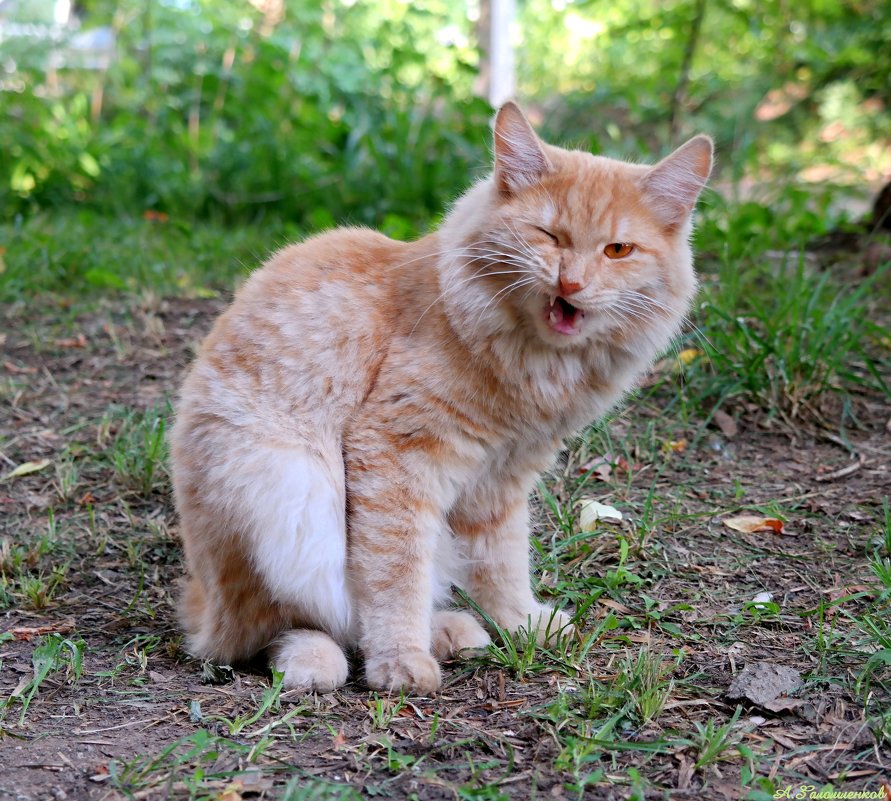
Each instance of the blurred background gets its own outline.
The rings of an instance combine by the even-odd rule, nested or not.
[[[426,0],[0,0],[0,301],[23,301],[48,292],[67,299],[101,290],[196,296],[226,294],[275,247],[337,224],[362,224],[406,240],[432,228],[451,199],[489,169],[493,107],[516,96],[546,140],[632,160],[655,160],[698,131],[715,137],[719,167],[701,203],[695,243],[703,276],[733,320],[744,306],[760,317],[772,314],[763,298],[787,290],[786,269],[843,262],[832,284],[870,275],[890,260],[891,196],[871,207],[891,173],[891,3],[882,0]]]
[[[883,0],[666,0],[15,0],[0,0],[0,219],[8,222],[51,209],[76,207],[114,215],[163,214],[182,220],[211,219],[233,224],[276,215],[305,231],[345,222],[383,226],[398,237],[420,232],[453,196],[487,168],[491,105],[515,94],[546,138],[605,154],[640,159],[654,159],[695,131],[714,135],[720,158],[716,185],[726,197],[773,206],[778,189],[802,213],[808,236],[859,215],[891,170],[891,4]]]

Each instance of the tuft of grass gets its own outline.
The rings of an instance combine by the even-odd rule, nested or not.
[[[206,720],[219,722],[224,726],[230,736],[239,735],[245,728],[254,724],[269,711],[277,711],[280,707],[280,696],[283,688],[284,674],[273,670],[273,680],[272,685],[264,690],[256,710],[246,714],[236,716],[231,719],[219,716],[208,716]],[[303,711],[298,708],[292,712]]]
[[[63,638],[59,633],[53,633],[42,639],[34,648],[32,655],[32,678],[22,686],[16,688],[0,707],[0,722],[5,716],[7,711],[17,702],[22,706],[19,721],[20,726],[24,725],[27,712],[34,697],[45,680],[52,674],[64,671],[66,681],[76,682],[81,678],[83,671],[83,659],[85,644],[82,639],[74,640]]]
[[[117,479],[125,486],[145,496],[149,495],[163,486],[167,478],[166,461],[168,452],[166,439],[167,421],[171,412],[170,403],[159,406],[153,406],[143,412],[128,409],[124,414],[110,449],[110,456]]]
[[[734,729],[742,712],[742,706],[737,706],[733,715],[729,721],[719,726],[714,719],[710,719],[704,724],[696,721],[692,741],[697,757],[695,764],[697,770],[720,761],[730,749],[736,748],[739,744],[742,734]]]
[[[888,269],[852,284],[842,284],[828,272],[816,272],[805,264],[804,257],[789,254],[776,264],[768,261],[743,270],[736,262],[723,261],[699,308],[700,343],[708,358],[695,360],[686,370],[691,395],[714,402],[737,397],[759,404],[765,411],[776,411],[790,421],[803,417],[822,418],[821,397],[828,393],[842,396],[864,387],[891,397],[891,388],[885,378],[890,361],[878,343],[886,341],[890,331],[876,322],[866,313],[881,281],[887,280]]]
[[[368,702],[369,714],[373,728],[379,730],[383,730],[388,729],[394,717],[405,707],[406,701],[406,697],[403,690],[397,698],[381,697],[376,693],[372,693],[372,697]]]

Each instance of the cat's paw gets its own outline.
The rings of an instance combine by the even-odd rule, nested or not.
[[[320,692],[330,692],[346,683],[348,675],[348,666],[346,658],[341,648],[333,639],[323,632],[307,630],[293,630],[285,633],[278,637],[270,648],[271,661],[275,670],[284,674],[283,688]]]
[[[426,696],[430,695],[440,688],[442,680],[440,666],[430,653],[417,649],[412,649],[384,655],[374,655],[366,660],[366,681],[372,689],[387,691],[396,691],[402,689]]]
[[[437,659],[445,659],[461,655],[462,651],[483,650],[491,641],[489,635],[472,615],[466,612],[450,610],[443,610],[434,613],[432,624],[432,650]]]

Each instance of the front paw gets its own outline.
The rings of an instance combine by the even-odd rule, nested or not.
[[[442,610],[434,613],[432,625],[432,649],[437,658],[446,659],[460,655],[471,656],[473,651],[482,651],[491,641],[489,635],[470,613],[454,610]]]
[[[410,649],[384,655],[373,655],[366,660],[366,682],[373,689],[388,691],[404,690],[413,692],[419,695],[429,696],[441,687],[441,673],[439,665],[430,653],[417,649]]]

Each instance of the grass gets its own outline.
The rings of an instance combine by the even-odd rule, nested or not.
[[[117,430],[111,445],[110,454],[116,477],[123,485],[143,495],[149,495],[164,484],[167,479],[166,464],[168,447],[167,442],[167,422],[172,414],[170,403],[162,404],[143,411],[125,410],[121,412]]]
[[[231,229],[211,222],[161,221],[122,216],[109,219],[87,210],[68,210],[25,218],[14,223],[0,224],[0,247],[4,248],[0,273],[0,302],[12,303],[32,296],[52,294],[66,305],[99,293],[139,293],[149,290],[163,295],[210,296],[230,289],[273,250],[301,237],[303,232],[288,223],[276,221]]]
[[[843,286],[827,272],[817,272],[806,265],[803,257],[790,254],[780,264],[763,264],[740,275],[738,264],[722,263],[714,279],[716,286],[708,290],[701,307],[701,341],[705,356],[691,364],[687,377],[691,389],[719,405],[726,400],[741,398],[792,421],[806,414],[821,420],[825,412],[819,406],[829,394],[843,396],[852,390],[871,389],[891,398],[891,388],[886,379],[889,360],[888,329],[869,319],[870,300],[888,280],[888,270],[878,272],[852,286]]]
[[[85,643],[82,639],[74,640],[62,638],[59,634],[53,633],[41,640],[34,646],[31,657],[33,673],[30,678],[16,687],[0,708],[0,735],[3,731],[2,725],[9,710],[17,704],[22,706],[18,722],[19,726],[24,726],[29,706],[43,684],[50,675],[64,671],[66,681],[77,682],[83,673],[83,659]]]
[[[677,790],[712,798],[727,784],[756,801],[789,784],[876,790],[874,747],[884,760],[891,752],[891,511],[880,480],[889,369],[881,273],[855,285],[792,254],[775,260],[737,231],[703,263],[705,289],[694,319],[700,332],[679,347],[703,352],[664,360],[629,406],[575,440],[535,495],[538,523],[533,543],[541,598],[571,612],[579,633],[538,645],[535,638],[497,630],[486,653],[445,665],[446,686],[436,699],[374,694],[357,684],[329,696],[296,696],[264,672],[193,663],[185,654],[173,611],[180,557],[165,465],[168,397],[212,308],[201,296],[225,291],[289,229],[271,224],[254,231],[136,220],[104,221],[67,212],[3,229],[6,271],[0,274],[0,295],[8,304],[10,364],[0,380],[0,399],[12,413],[0,431],[0,476],[22,463],[48,459],[45,469],[0,482],[0,599],[9,623],[0,638],[1,748],[18,737],[37,735],[28,747],[39,754],[43,735],[63,736],[73,725],[114,740],[113,757],[90,766],[89,786],[100,785],[128,797],[345,799],[442,794],[459,799],[669,797]],[[722,698],[731,676],[750,661],[773,661],[799,668],[811,712],[778,715]],[[722,527],[722,517],[743,510],[783,517],[788,533],[745,535]],[[590,498],[621,509],[625,520],[581,529],[578,503]],[[860,469],[823,484],[815,476],[849,464],[852,449],[865,457]],[[77,628],[24,639],[23,630],[70,620]],[[734,437],[717,427],[712,413],[720,405],[741,427]],[[191,298],[163,309],[160,296]],[[153,395],[136,394],[151,372]]]

